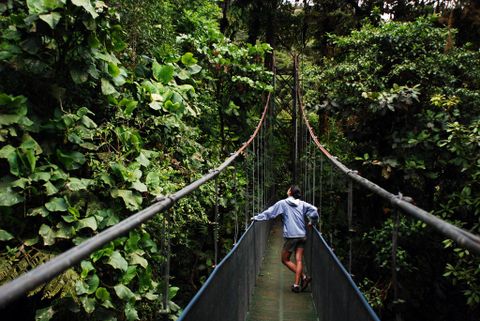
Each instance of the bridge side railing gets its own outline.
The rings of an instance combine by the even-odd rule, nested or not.
[[[320,321],[332,321],[336,320],[349,321],[379,321],[378,317],[354,282],[351,277],[320,233],[315,227],[308,230],[308,236],[305,251],[305,259],[311,275],[312,279],[311,287],[314,304],[317,310],[317,314]]]
[[[267,244],[267,240],[271,225],[268,221],[252,223],[236,245],[222,261],[218,265],[197,293],[184,310],[178,321],[220,321],[224,320],[235,321],[245,321],[256,280]]]

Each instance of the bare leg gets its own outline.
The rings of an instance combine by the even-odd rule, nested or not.
[[[282,250],[282,263],[290,270],[295,273],[295,284],[299,286],[301,278],[304,277],[303,270],[303,263],[302,261],[304,250],[303,248],[297,248],[296,251],[295,255],[296,259],[296,263],[292,262],[290,259],[292,252],[286,251],[287,250]]]
[[[297,270],[296,264],[291,261],[290,258],[292,252],[286,251],[287,250],[282,250],[282,256],[281,254],[282,263],[289,269],[293,272],[296,273],[296,268]]]
[[[296,251],[295,255],[296,261],[295,280],[295,284],[300,284],[300,281],[303,276],[303,261],[302,261],[304,253],[304,248],[297,248]]]

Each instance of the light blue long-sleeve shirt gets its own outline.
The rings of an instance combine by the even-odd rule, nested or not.
[[[283,236],[286,238],[297,238],[306,236],[306,224],[305,219],[306,217],[313,221],[317,220],[319,216],[316,207],[308,203],[292,197],[288,197],[287,199],[281,200],[263,212],[253,217],[254,220],[261,221],[272,219],[282,214],[283,218]]]

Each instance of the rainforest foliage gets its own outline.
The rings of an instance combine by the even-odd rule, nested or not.
[[[214,167],[252,131],[250,121],[257,117],[256,108],[262,105],[262,94],[271,89],[271,74],[263,70],[263,56],[271,49],[267,44],[239,45],[222,36],[217,21],[219,7],[209,1],[140,1],[29,0],[21,1],[12,0],[1,4],[0,85],[0,169],[1,246],[0,279],[5,282],[109,227],[150,204],[154,197],[173,193]],[[165,240],[159,231],[164,224],[164,217],[158,217],[152,222],[111,243],[49,283],[29,293],[29,310],[35,311],[36,320],[75,318],[107,320],[120,319],[131,320],[160,318],[156,311],[168,309],[173,317],[180,308],[170,300],[169,306],[162,306],[164,254],[161,247]],[[181,201],[169,215],[168,233],[177,250],[172,254],[190,268],[194,287],[210,271],[213,246],[212,223],[213,184],[208,184],[186,201]],[[221,209],[237,210],[232,195],[234,188],[243,186],[242,176],[230,170],[221,181]],[[168,300],[173,299],[178,289],[174,280]]]
[[[479,1],[357,1],[151,0],[6,0],[0,4],[0,282],[5,283],[149,205],[155,197],[171,194],[213,169],[248,138],[256,124],[267,93],[273,91],[273,47],[277,66],[291,71],[291,52],[301,53],[301,74],[306,108],[321,141],[347,165],[388,190],[410,196],[418,206],[479,236],[480,232],[480,31]],[[3,311],[14,319],[39,320],[135,320],[174,319],[214,267],[215,186],[212,182],[124,237],[119,238]],[[400,215],[397,284],[393,284],[391,251],[394,210],[376,197],[355,188],[353,275],[382,320],[477,320],[480,313],[480,259],[421,223]],[[248,185],[249,156],[241,169],[230,168],[218,178],[221,256],[232,247],[246,203],[254,198],[242,196]],[[345,182],[338,176],[322,203],[323,230],[341,258],[347,258],[348,228],[339,201],[345,194]],[[277,130],[269,145],[275,152],[271,170],[283,173],[291,169],[292,112],[284,109],[273,123]],[[281,197],[291,175],[271,176],[269,197]],[[168,298],[164,275],[168,251],[171,255],[171,274]],[[312,157],[312,149],[304,149],[303,160]]]

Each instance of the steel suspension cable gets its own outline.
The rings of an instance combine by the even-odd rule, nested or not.
[[[239,156],[244,153],[258,134],[265,119],[268,109],[271,94],[269,94],[261,117],[254,132],[246,142],[236,151],[229,156],[224,162],[204,176],[171,195],[157,197],[152,205],[132,215],[113,226],[101,232],[78,245],[58,255],[49,261],[41,265],[0,287],[0,307],[3,307],[27,292],[52,279],[77,263],[111,241],[121,236],[145,222],[161,211],[169,209],[180,199],[190,194],[202,185],[218,176],[223,171]]]
[[[406,201],[399,195],[395,195],[389,192],[378,185],[361,176],[355,171],[350,169],[329,153],[319,141],[312,128],[306,116],[302,100],[299,98],[299,108],[301,112],[312,138],[317,146],[332,164],[336,166],[341,172],[362,186],[375,193],[384,199],[390,202],[393,206],[433,227],[445,236],[453,240],[463,247],[473,251],[480,255],[480,237],[462,229],[437,217],[422,209]],[[297,88],[297,94],[301,99],[301,94],[299,88]]]

